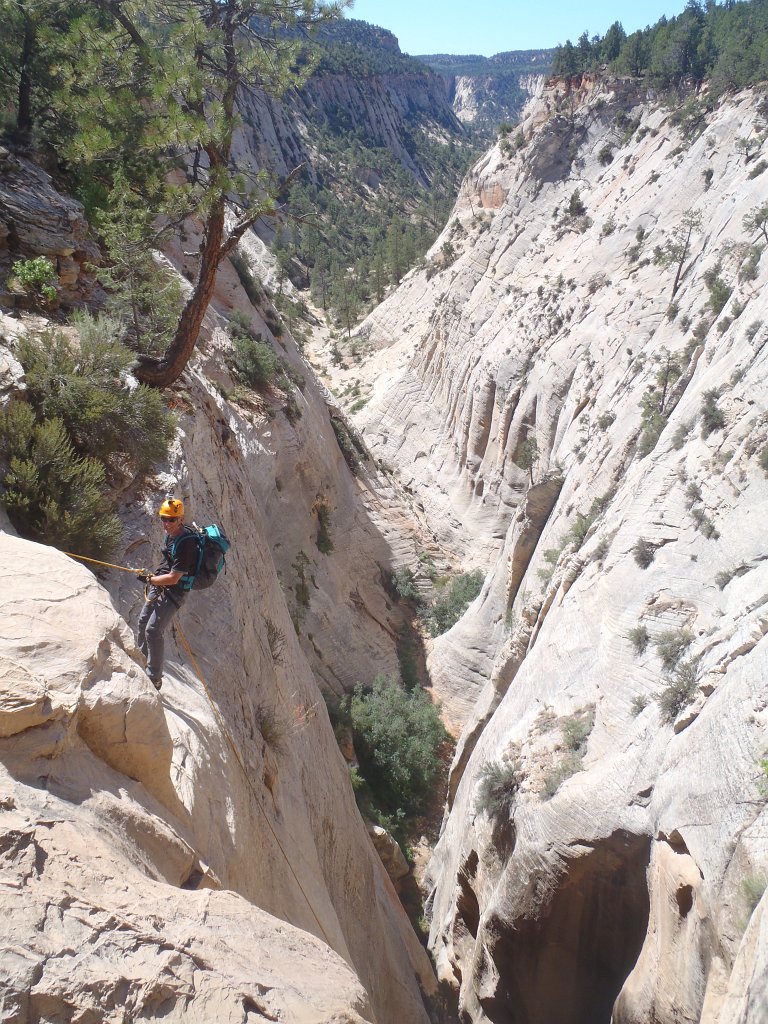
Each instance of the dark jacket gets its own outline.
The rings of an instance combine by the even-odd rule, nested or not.
[[[198,545],[194,531],[185,526],[183,532],[176,538],[165,537],[162,549],[162,561],[156,574],[178,571],[182,573],[182,579],[172,586],[162,588],[179,604],[183,599],[190,586],[189,576],[194,573],[197,565]]]

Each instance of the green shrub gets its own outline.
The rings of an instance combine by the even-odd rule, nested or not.
[[[689,660],[678,665],[675,669],[670,682],[667,687],[658,694],[657,699],[661,712],[662,720],[669,724],[673,723],[678,716],[691,702],[695,694],[697,677],[697,663],[693,660]]]
[[[335,417],[331,417],[331,424],[339,447],[343,457],[351,472],[356,476],[360,468],[359,449],[355,436],[352,431],[345,422]],[[364,447],[361,453],[360,454],[364,454]]]
[[[567,543],[567,537],[563,537],[557,547],[544,550],[543,555],[544,560],[547,564],[547,568],[543,567],[537,570],[537,574],[540,580],[545,584],[549,583],[552,578],[556,564]]]
[[[613,150],[610,144],[606,143],[601,148],[598,153],[598,161],[603,166],[609,165],[613,159]]]
[[[230,323],[230,335],[232,339],[232,351],[229,362],[233,370],[245,385],[255,390],[262,390],[275,381],[282,368],[282,361],[261,335],[256,335],[233,319]]]
[[[57,296],[56,290],[52,283],[57,280],[57,273],[54,264],[46,256],[38,256],[37,258],[15,261],[12,266],[13,275],[24,290],[28,293],[43,299],[47,302],[52,302]]]
[[[109,294],[105,309],[120,322],[121,337],[133,350],[143,353],[157,353],[165,351],[176,330],[184,303],[180,278],[176,271],[158,262],[155,252],[172,231],[169,221],[158,234],[157,196],[140,195],[128,184],[124,171],[118,170],[114,177],[113,186],[94,212],[94,220],[105,258],[98,270],[99,280]]]
[[[692,422],[684,422],[677,427],[672,438],[672,445],[675,450],[681,450],[684,446],[693,426]]]
[[[521,781],[519,762],[501,762],[491,761],[483,765],[478,773],[478,784],[474,806],[475,814],[483,814],[490,818],[506,819],[510,817]]]
[[[84,314],[72,319],[80,334],[79,346],[62,332],[47,331],[39,338],[25,337],[19,342],[18,355],[26,374],[28,400],[41,419],[57,418],[62,421],[77,454],[98,459],[108,470],[143,474],[156,462],[165,458],[174,429],[173,417],[166,411],[160,391],[141,385],[131,387],[126,377],[134,359],[133,353],[119,342],[120,324],[108,317],[93,318]]]
[[[689,630],[681,628],[662,632],[656,638],[654,642],[657,653],[661,657],[664,669],[671,670],[675,668],[683,654],[693,641],[695,635]]]
[[[554,769],[545,778],[542,791],[543,795],[548,798],[552,798],[561,786],[566,780],[582,770],[583,766],[583,758],[576,753],[570,753],[564,757]]]
[[[648,706],[649,700],[647,695],[639,695],[632,699],[631,708],[632,714],[636,717]]]
[[[574,544],[577,550],[581,547],[586,539],[588,533],[598,514],[596,510],[591,510],[586,514],[579,512],[576,515],[574,522],[566,533],[567,541]]]
[[[732,293],[733,289],[716,273],[709,284],[710,294],[707,304],[716,317],[721,313]]]
[[[715,578],[715,583],[721,591],[730,583],[733,578],[740,574],[741,565],[734,568],[716,573]]]
[[[718,540],[720,535],[713,520],[700,507],[693,507],[691,510],[691,515],[694,521],[696,528],[708,539]]]
[[[12,403],[8,409],[0,414],[0,458],[6,469],[2,478],[2,501],[14,526],[23,536],[89,557],[107,558],[121,538],[122,529],[111,502],[105,498],[105,469],[96,459],[79,457],[60,418],[36,421],[34,410],[24,403]]]
[[[628,638],[632,644],[635,654],[638,656],[645,652],[651,635],[645,625],[640,624],[629,631]]]
[[[566,746],[572,752],[584,752],[588,738],[594,726],[594,707],[590,706],[565,719],[562,726],[563,734]]]
[[[427,628],[433,637],[440,635],[452,627],[462,616],[471,602],[477,597],[483,587],[484,575],[479,569],[473,572],[456,576],[448,583],[433,601],[425,616]]]
[[[768,445],[761,450],[761,451],[758,457],[758,462],[761,469],[768,475]]]
[[[636,542],[632,549],[634,559],[641,568],[647,568],[654,561],[656,549],[652,543],[643,538],[639,538]]]
[[[368,692],[360,685],[355,688],[350,705],[350,715],[361,773],[377,800],[377,805],[385,811],[410,813],[419,809],[430,792],[431,785],[440,763],[438,752],[447,735],[440,719],[438,709],[421,689],[407,690],[394,680],[378,676]]]
[[[391,588],[397,599],[419,601],[421,597],[420,593],[416,584],[416,578],[412,570],[407,566],[400,566],[392,571],[390,578]]]
[[[586,208],[580,196],[580,192],[577,188],[571,195],[569,201],[567,209],[567,213],[570,218],[575,218],[584,216],[586,213]]]
[[[265,297],[253,273],[250,257],[244,250],[236,249],[230,254],[229,259],[252,305],[260,306]]]
[[[710,389],[704,393],[702,397],[701,414],[701,437],[706,438],[715,431],[723,428],[726,423],[725,416],[718,406],[717,401],[720,392],[716,389]]]

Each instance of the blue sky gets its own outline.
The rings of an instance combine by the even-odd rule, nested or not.
[[[356,0],[346,15],[389,29],[398,37],[402,51],[411,54],[449,53],[492,55],[502,51],[552,47],[570,38],[574,43],[585,29],[592,35],[603,34],[615,20],[619,20],[628,33],[655,23],[662,15],[673,16],[685,9],[685,0],[573,0],[420,0]]]

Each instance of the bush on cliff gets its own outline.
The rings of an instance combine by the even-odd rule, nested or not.
[[[173,421],[158,392],[136,383],[128,374],[133,354],[117,341],[121,324],[107,318],[94,319],[84,316],[75,321],[79,338],[58,330],[20,340],[17,354],[25,371],[26,401],[15,401],[0,417],[0,499],[19,534],[92,557],[107,557],[120,539],[120,523],[115,513],[114,491],[148,470],[154,461],[165,458],[173,431]]]
[[[418,688],[408,691],[396,680],[378,675],[369,691],[357,685],[350,703],[350,717],[361,774],[368,786],[374,803],[379,809],[391,814],[403,812],[406,816],[420,808],[428,794],[439,765],[439,747],[448,738],[437,709],[424,691]]]
[[[103,466],[96,459],[78,457],[61,419],[36,420],[34,411],[26,404],[16,402],[0,414],[0,457],[5,467],[1,481],[3,502],[14,525],[23,536],[91,557],[106,557],[121,538],[121,525],[110,504],[104,500],[105,475]]]
[[[442,634],[456,624],[471,603],[481,591],[484,579],[482,571],[476,570],[473,572],[456,576],[440,590],[425,615],[425,623],[430,634],[434,637]]]

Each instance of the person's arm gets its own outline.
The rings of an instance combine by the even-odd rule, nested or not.
[[[150,576],[148,583],[158,586],[174,586],[181,578],[183,573],[179,571],[170,571],[157,575]]]

